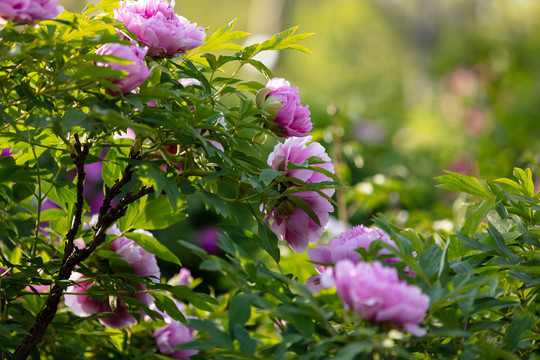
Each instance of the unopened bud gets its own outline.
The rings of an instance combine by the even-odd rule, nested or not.
[[[282,103],[280,99],[272,97],[268,97],[263,103],[261,109],[268,113],[267,119],[271,120],[275,119],[282,107]]]
[[[292,202],[287,199],[281,203],[276,209],[278,216],[282,219],[283,219],[287,218],[293,214],[296,209],[296,206]]]
[[[268,95],[269,94],[275,90],[273,89],[267,88],[263,88],[259,90],[256,96],[256,103],[257,107],[261,108],[262,105]]]

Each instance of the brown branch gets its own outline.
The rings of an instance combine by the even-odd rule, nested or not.
[[[84,203],[84,197],[83,197],[85,173],[84,164],[89,151],[87,144],[81,145],[78,134],[74,135],[76,147],[75,149],[76,153],[71,155],[71,156],[76,166],[77,172],[77,197],[74,220],[72,225],[66,236],[66,242],[64,252],[63,263],[65,263],[69,255],[73,252],[74,246],[74,240],[80,226],[82,219],[82,215]]]
[[[77,167],[78,176],[77,191],[77,199],[75,217],[71,228],[66,236],[67,240],[65,254],[55,282],[46,301],[45,306],[38,314],[30,330],[14,353],[15,357],[20,360],[25,360],[43,338],[46,330],[56,314],[64,289],[58,285],[59,280],[68,280],[76,265],[85,260],[105,241],[108,228],[124,215],[128,205],[140,198],[153,192],[153,187],[144,186],[135,194],[127,193],[116,206],[111,209],[112,200],[121,193],[122,187],[131,181],[133,173],[131,165],[127,166],[121,179],[116,182],[111,189],[107,188],[104,201],[100,210],[97,223],[94,229],[94,236],[91,242],[84,248],[73,251],[73,242],[81,222],[84,199],[82,194],[84,175],[84,151],[89,152],[85,144],[82,149],[76,136],[77,154],[72,156]],[[138,154],[130,153],[130,158],[137,158]]]

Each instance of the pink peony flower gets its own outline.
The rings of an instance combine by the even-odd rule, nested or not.
[[[111,328],[120,328],[132,325],[136,322],[136,318],[128,312],[127,305],[119,297],[116,308],[113,312],[108,299],[103,301],[99,299],[90,297],[85,293],[94,285],[91,279],[85,280],[84,275],[75,271],[69,279],[78,283],[67,288],[67,293],[78,293],[81,295],[71,294],[65,294],[65,305],[69,307],[77,316],[85,317],[100,313],[110,313],[105,317],[99,319],[100,323]],[[121,236],[111,243],[112,250],[121,256],[121,259],[125,261],[133,267],[135,274],[150,277],[153,282],[159,281],[160,273],[155,256],[143,249],[130,239]],[[153,301],[151,296],[146,293],[139,293],[132,296],[147,305],[151,305]],[[145,285],[139,284],[138,289],[140,292],[146,290]],[[151,234],[142,230],[137,231],[151,236]],[[109,233],[117,233],[117,229],[111,229]]]
[[[312,191],[307,191],[288,195],[276,207],[269,209],[265,208],[265,221],[272,229],[281,241],[286,241],[295,252],[305,252],[309,243],[317,241],[320,237],[329,218],[329,213],[333,211],[333,207],[329,201],[316,192]],[[313,165],[333,173],[334,169],[330,159],[321,145],[315,142],[309,145],[305,144],[311,140],[311,136],[302,138],[291,137],[282,144],[278,142],[268,159],[268,164],[275,170],[284,171],[286,176],[297,178],[307,183],[317,183],[325,181],[332,181],[329,177],[317,171],[301,169],[288,170],[290,162],[300,164],[313,157],[320,159],[322,163]],[[304,201],[310,206],[319,219],[319,226],[309,215],[299,208],[288,198],[295,197]],[[333,196],[334,189],[322,189],[321,191],[328,196]],[[295,183],[290,186],[300,186]]]
[[[59,5],[58,0],[2,0],[0,3],[0,18],[6,20],[12,20],[19,23],[32,22],[36,20],[44,20],[53,19],[63,11],[63,7]]]
[[[361,247],[368,250],[372,242],[379,239],[397,249],[396,245],[388,236],[385,232],[379,229],[366,227],[361,224],[339,235],[338,238],[331,240],[328,246],[318,246],[307,251],[307,253],[311,260],[318,263],[335,264],[340,260],[348,259],[357,264],[361,259],[361,254],[354,250]],[[325,265],[313,264],[319,273],[324,272],[327,268]],[[398,258],[392,257],[381,261],[391,263],[399,262]],[[377,255],[390,255],[391,253],[385,249],[381,249]]]
[[[205,37],[205,31],[203,28],[191,23],[185,18],[174,13],[175,0],[169,2],[165,0],[140,0],[138,1],[123,1],[120,3],[121,7],[114,10],[114,18],[123,22],[129,30],[137,36],[140,42],[149,47],[148,55],[152,56],[167,57],[173,57],[182,54],[203,44],[203,40]]]
[[[298,88],[291,88],[289,82],[279,78],[273,78],[267,83],[266,87],[260,91],[257,96],[257,106],[266,111],[270,114],[268,119],[270,120],[269,126],[271,130],[281,137],[289,137],[294,136],[303,137],[309,135],[312,128],[309,107],[301,105]]]
[[[192,279],[190,270],[186,268],[181,268],[181,269],[178,274],[174,275],[168,282],[169,285],[174,285],[172,286],[179,285],[190,286],[193,279]]]
[[[427,332],[417,325],[422,321],[429,306],[430,299],[427,295],[423,294],[420,288],[414,285],[410,285],[405,281],[399,279],[396,268],[385,267],[379,262],[368,263],[362,262],[355,264],[348,259],[338,261],[335,268],[333,277],[338,295],[346,307],[353,310],[364,319],[380,322],[392,322],[417,336],[422,336]],[[323,282],[328,278],[323,276]]]
[[[183,87],[194,86],[201,86],[202,84],[200,81],[194,78],[181,78],[183,79],[179,79],[178,81]]]
[[[189,328],[179,321],[173,320],[169,315],[164,312],[154,309],[162,315],[167,324],[167,325],[153,331],[157,345],[162,354],[175,359],[188,360],[190,356],[198,353],[198,350],[172,350],[176,347],[193,340],[193,329]],[[183,314],[186,305],[175,300],[176,305]]]
[[[114,43],[109,43],[100,47],[95,53],[99,55],[111,55],[131,61],[132,63],[127,65],[111,62],[97,62],[96,65],[101,66],[107,66],[117,70],[122,70],[127,73],[122,79],[111,79],[112,82],[119,88],[122,93],[127,93],[138,87],[147,79],[150,74],[150,71],[144,61],[144,58],[147,52],[147,48],[141,48],[135,44],[131,45],[125,45]]]

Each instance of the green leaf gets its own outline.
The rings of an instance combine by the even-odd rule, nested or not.
[[[480,224],[485,218],[488,214],[488,213],[494,209],[497,202],[497,198],[491,198],[482,202],[478,207],[467,219],[461,230],[461,232],[466,234],[470,236],[474,235]]]
[[[160,196],[148,202],[135,218],[131,228],[138,229],[151,230],[164,229],[187,218],[187,214],[182,211],[187,207],[183,204],[177,207],[177,210],[173,210],[167,195],[161,195]]]
[[[274,179],[283,174],[283,172],[272,169],[263,169],[261,172],[259,178],[267,187]]]
[[[449,175],[440,176],[435,179],[443,184],[437,186],[446,190],[463,192],[484,197],[490,197],[493,195],[489,190],[489,188],[477,179],[473,177],[464,175],[455,172],[444,170]]]
[[[171,262],[181,266],[181,263],[177,256],[173,253],[166,247],[153,237],[143,233],[136,233],[130,232],[123,235],[130,239],[131,239],[140,246],[147,251],[155,255],[159,258],[163,260]]]
[[[232,341],[228,335],[218,327],[215,323],[210,320],[206,319],[198,320],[200,319],[189,319],[188,326],[192,328],[200,331],[209,335],[214,342],[221,347],[228,349],[235,349]]]
[[[243,38],[250,34],[242,31],[232,31],[236,22],[236,19],[234,19],[226,25],[222,27],[215,32],[209,37],[206,38],[204,44],[200,46],[197,50],[199,52],[206,52],[212,50],[224,49],[237,50],[241,50],[244,48],[237,44],[227,42],[229,41]]]
[[[223,260],[222,260],[218,258],[213,258],[205,260],[199,264],[199,269],[207,271],[219,271],[223,269],[224,267]]]
[[[223,216],[224,217],[229,217],[230,215],[230,210],[227,204],[218,196],[212,193],[207,192],[203,192],[201,193],[203,201],[207,209],[208,209],[213,207],[217,213]]]
[[[206,295],[197,293],[190,289],[186,286],[182,285],[178,285],[168,290],[172,293],[178,296],[182,299],[201,310],[210,312],[214,312],[213,308],[208,304],[211,303],[217,304],[217,301],[211,297]]]
[[[115,183],[117,181],[121,179],[124,171],[124,169],[127,165],[127,163],[121,160],[127,153],[119,148],[113,147],[108,152],[103,162],[102,172],[102,176],[103,180],[105,186],[112,187]]]
[[[249,320],[251,316],[251,308],[252,296],[245,294],[239,294],[232,297],[229,301],[228,309],[229,319],[229,330],[232,336],[234,330],[236,326],[244,327],[244,326]]]
[[[371,352],[372,345],[366,342],[353,342],[341,348],[337,355],[332,358],[335,360],[353,360],[357,358],[357,355]]]
[[[418,261],[421,267],[424,271],[427,276],[430,277],[439,271],[440,265],[443,258],[443,251],[439,245],[435,244],[432,246],[423,253],[419,255]]]
[[[154,292],[152,294],[156,307],[160,310],[167,313],[172,319],[179,321],[186,324],[186,319],[184,315],[180,310],[175,302],[170,298],[161,293]]]
[[[519,341],[523,336],[532,327],[530,323],[531,315],[528,315],[520,319],[517,315],[513,320],[507,329],[503,341],[507,346],[510,350],[514,350],[517,345]]]
[[[258,239],[262,247],[278,264],[280,260],[280,251],[278,245],[278,240],[274,232],[269,229],[263,222],[257,219],[258,227]]]
[[[524,170],[517,168],[518,167],[514,168],[513,174],[520,182],[523,189],[523,194],[529,197],[533,197],[534,195],[534,182],[532,178],[532,173],[530,169],[530,167]]]
[[[518,263],[520,260],[519,256],[516,255],[510,251],[506,244],[505,240],[498,230],[488,221],[488,231],[497,244],[497,248],[501,254],[505,256],[508,260],[514,264]]]

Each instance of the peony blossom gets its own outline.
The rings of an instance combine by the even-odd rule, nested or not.
[[[169,2],[165,0],[140,0],[138,1],[122,1],[119,8],[114,9],[114,18],[123,22],[130,31],[136,35],[139,41],[148,47],[148,55],[152,56],[167,57],[172,57],[177,56],[202,45],[205,37],[205,31],[203,28],[191,23],[185,18],[174,13],[175,0]]]
[[[78,293],[81,295],[71,294],[65,294],[65,304],[78,316],[85,317],[101,313],[108,313],[107,316],[99,319],[100,323],[111,328],[120,328],[132,325],[136,322],[136,318],[128,312],[127,305],[119,297],[117,302],[116,309],[111,308],[108,298],[104,300],[93,298],[84,293],[88,291],[94,284],[92,279],[85,279],[85,276],[75,271],[69,279],[78,283],[67,288],[67,293]],[[136,275],[150,277],[153,282],[159,281],[160,273],[155,256],[143,249],[133,241],[121,236],[111,243],[112,250],[120,256],[120,258],[132,266]],[[152,304],[152,297],[146,293],[142,292],[132,296],[146,305]],[[142,284],[138,284],[138,291],[143,291],[147,288]],[[114,228],[107,233],[117,234],[118,230]],[[152,236],[151,234],[141,230],[136,231]]]
[[[109,43],[100,47],[95,53],[99,55],[111,55],[131,61],[131,63],[127,65],[111,62],[97,62],[96,65],[101,66],[107,66],[116,70],[122,70],[127,73],[122,79],[111,79],[112,82],[119,88],[122,93],[127,93],[138,87],[147,79],[150,74],[150,71],[144,61],[144,58],[147,52],[147,48],[141,48],[135,44],[131,45],[125,45],[114,43]]]
[[[318,246],[307,251],[307,253],[311,260],[318,263],[334,264],[341,260],[347,259],[357,264],[361,259],[361,255],[355,250],[361,247],[368,250],[372,242],[379,239],[385,243],[397,249],[396,245],[388,236],[385,232],[379,229],[365,227],[362,224],[340,234],[337,238],[330,241],[329,246]],[[376,256],[385,255],[391,255],[390,251],[381,248]],[[400,259],[393,257],[382,260],[383,262],[392,263],[398,262]],[[314,264],[315,268],[320,272],[326,271],[326,266],[318,264]]]
[[[385,267],[379,262],[368,263],[362,262],[355,264],[348,259],[338,261],[334,270],[333,279],[338,295],[346,307],[353,310],[364,319],[380,322],[392,322],[417,336],[423,336],[426,331],[417,325],[422,321],[429,306],[430,299],[427,295],[423,294],[420,288],[414,285],[409,285],[405,280],[400,280],[396,268]],[[323,277],[323,282],[329,282],[327,277]]]
[[[174,285],[172,286],[179,285],[187,286],[189,287],[191,285],[192,281],[191,273],[189,269],[183,267],[183,268],[180,269],[179,273],[173,276],[168,282],[169,285]]]
[[[289,137],[294,136],[303,137],[309,135],[313,125],[311,123],[309,106],[301,106],[298,87],[291,88],[289,82],[280,78],[273,78],[267,83],[266,88],[260,90],[257,96],[257,106],[269,113],[268,120],[270,120],[269,126],[271,130],[281,137]]]
[[[162,354],[175,359],[188,360],[190,356],[198,353],[198,350],[172,350],[176,347],[193,340],[193,330],[182,323],[173,319],[166,313],[156,309],[154,309],[162,315],[167,325],[161,328],[154,330],[154,335],[158,348]],[[184,314],[185,304],[179,302],[174,300],[179,310]]]
[[[63,7],[59,5],[58,0],[2,0],[0,3],[0,18],[6,20],[10,20],[21,23],[32,22],[36,20],[44,20],[53,19],[63,11]]]
[[[265,208],[265,221],[272,229],[281,241],[286,241],[295,252],[305,252],[309,243],[317,241],[320,237],[329,218],[329,213],[333,211],[331,203],[314,190],[291,194],[284,198],[274,208]],[[306,145],[311,140],[311,136],[302,138],[291,137],[282,144],[278,142],[268,159],[268,163],[273,169],[285,172],[285,176],[296,178],[306,183],[317,183],[325,181],[331,181],[330,177],[314,170],[300,169],[288,170],[290,163],[301,164],[311,158],[319,158],[321,162],[312,166],[319,167],[333,173],[334,169],[330,159],[321,145],[316,142]],[[290,197],[295,197],[307,203],[319,219],[320,225],[315,222],[306,212],[294,204]],[[328,197],[333,195],[335,189],[320,189]],[[295,187],[300,185],[290,184]]]
[[[202,84],[200,81],[194,78],[182,78],[177,81],[184,87],[193,86],[201,86]]]

